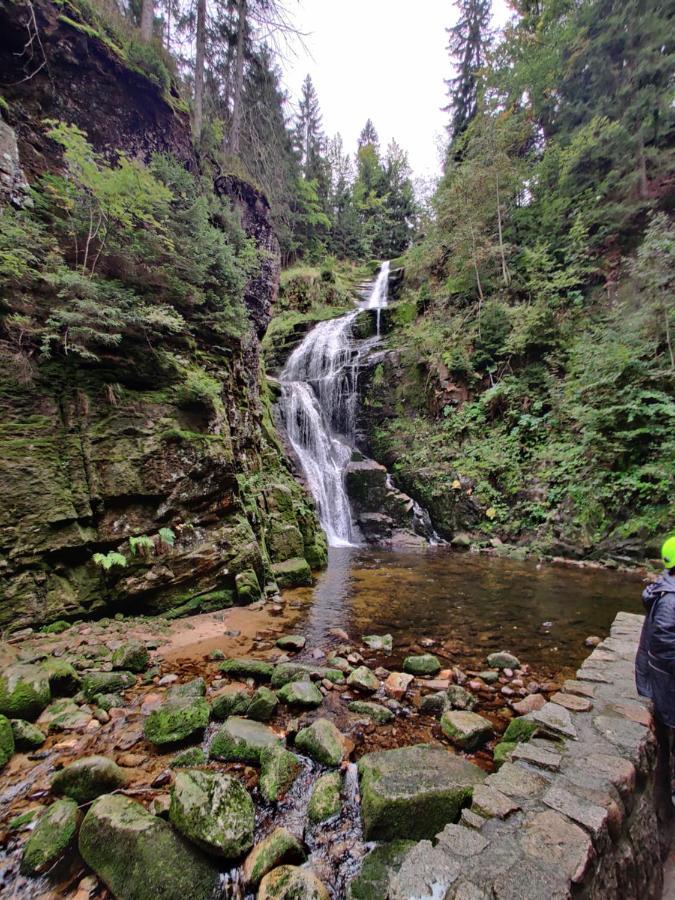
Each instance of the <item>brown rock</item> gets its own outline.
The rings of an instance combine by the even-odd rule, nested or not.
[[[521,808],[515,801],[498,790],[484,785],[475,785],[473,791],[471,811],[480,815],[486,818],[498,818],[503,819],[513,812],[517,811]]]
[[[593,648],[599,645],[602,641],[601,637],[595,636],[588,636],[584,642],[585,646]]]
[[[551,810],[533,815],[524,822],[520,842],[523,851],[529,856],[538,861],[561,868],[575,884],[581,882],[594,856],[591,839],[582,829],[555,811]]]
[[[587,712],[591,710],[594,704],[589,698],[567,693],[557,692],[550,697],[551,702],[561,706],[573,712]]]
[[[116,758],[118,765],[129,768],[135,768],[144,764],[147,759],[146,755],[135,753],[126,752],[122,753],[119,753]]]
[[[397,700],[401,700],[414,680],[414,676],[404,673],[392,672],[388,677],[384,683],[384,690],[387,696]]]
[[[575,694],[580,696],[594,698],[595,689],[592,684],[587,683],[575,680],[566,680],[563,685],[562,690],[568,694]]]
[[[543,695],[539,694],[529,694],[520,701],[513,703],[513,709],[520,715],[526,715],[526,714],[540,709],[545,705],[546,701]]]

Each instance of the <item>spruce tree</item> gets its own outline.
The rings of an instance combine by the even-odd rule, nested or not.
[[[451,113],[451,120],[448,127],[453,143],[457,142],[477,112],[479,71],[484,65],[486,52],[490,39],[491,0],[457,0],[456,5],[459,12],[458,22],[447,30],[449,35],[448,50],[452,62],[456,69],[456,75],[446,81],[449,101],[444,110]]]
[[[322,116],[320,110],[318,97],[309,73],[303,83],[295,129],[295,138],[303,173],[307,180],[316,177],[324,145],[324,139],[322,131]]]

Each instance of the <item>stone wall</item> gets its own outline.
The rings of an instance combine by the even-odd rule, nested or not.
[[[471,808],[463,811],[460,823],[448,825],[434,840],[415,843],[389,876],[388,899],[443,897],[447,900],[554,900],[579,896],[596,900],[647,900],[661,896],[663,881],[662,860],[670,843],[670,791],[659,751],[661,746],[648,704],[636,695],[633,676],[634,658],[643,617],[622,612],[616,618],[609,637],[596,648],[572,679],[540,710],[527,716],[542,727],[529,742],[517,745],[500,769],[474,789]]]

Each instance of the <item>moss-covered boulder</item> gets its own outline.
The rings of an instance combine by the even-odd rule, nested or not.
[[[236,575],[235,580],[237,599],[239,603],[245,605],[256,601],[260,598],[262,593],[260,583],[254,569],[246,569]]]
[[[133,673],[126,671],[116,671],[110,672],[96,671],[85,674],[82,680],[82,689],[85,695],[88,700],[94,700],[98,694],[107,694],[118,693],[132,687],[135,683],[136,679]]]
[[[17,719],[11,720],[11,728],[13,735],[16,749],[22,751],[28,751],[36,749],[44,744],[46,737],[45,733],[35,725],[25,720]]]
[[[467,751],[475,750],[490,739],[493,735],[493,727],[487,719],[475,713],[464,710],[446,710],[441,717],[440,725],[443,732],[453,745]]]
[[[48,705],[51,699],[51,691],[48,676],[42,668],[34,665],[17,664],[6,668],[0,675],[0,713],[10,718],[24,719],[30,721],[34,721]]]
[[[183,835],[208,853],[227,859],[238,859],[253,846],[255,815],[253,801],[244,786],[237,779],[225,774],[196,770],[185,770],[177,773],[171,792],[171,800],[169,812],[170,821]]]
[[[295,754],[279,745],[265,748],[260,752],[260,759],[261,771],[259,783],[259,788],[262,795],[268,802],[277,802],[287,793],[302,769],[302,764]]]
[[[339,772],[329,772],[319,777],[313,787],[308,806],[307,815],[310,822],[314,824],[322,822],[341,811],[341,793],[342,781]]]
[[[80,804],[89,802],[101,795],[118,789],[126,785],[128,775],[111,759],[105,756],[95,755],[77,760],[56,773],[52,779],[52,790],[57,794],[62,794],[76,801]]]
[[[446,694],[447,700],[447,706],[452,709],[467,710],[472,711],[477,704],[477,699],[474,694],[459,685],[453,684],[448,687]]]
[[[302,534],[298,526],[275,519],[270,519],[270,526],[266,535],[266,544],[270,557],[275,564],[294,558],[300,558],[304,556],[304,543]]]
[[[351,881],[347,888],[347,900],[381,900],[389,895],[389,883],[391,875],[398,871],[408,851],[415,845],[415,841],[397,840],[374,848],[363,861],[360,873]]]
[[[274,869],[262,879],[257,896],[258,900],[330,900],[330,895],[325,887],[309,869],[285,865]]]
[[[264,749],[283,744],[282,739],[269,728],[261,723],[234,716],[226,720],[221,729],[213,736],[209,749],[210,758],[225,761],[235,761],[255,763],[260,762],[260,754]]]
[[[118,900],[208,900],[213,896],[219,881],[219,872],[216,866],[196,848],[189,844],[163,819],[148,812],[138,803],[120,795],[105,795],[96,800],[85,816],[79,835],[79,850],[82,857]]]
[[[315,684],[309,681],[296,681],[285,684],[278,692],[279,697],[286,705],[296,706],[306,708],[312,708],[320,706],[323,701],[323,696]]]
[[[348,703],[348,709],[352,712],[367,717],[378,724],[386,724],[394,720],[395,717],[393,712],[380,704],[374,702],[364,701],[353,701]]]
[[[362,693],[374,693],[379,689],[380,683],[376,676],[365,666],[360,666],[352,671],[347,678],[347,683],[350,688]]]
[[[393,638],[391,634],[387,634],[383,635],[362,635],[362,642],[371,649],[377,652],[382,652],[388,654],[392,652],[393,648]]]
[[[295,652],[302,650],[305,646],[306,640],[305,636],[292,634],[290,635],[284,635],[276,640],[276,646],[281,650]]]
[[[437,674],[441,670],[441,665],[437,657],[432,654],[422,654],[420,655],[414,655],[406,657],[403,663],[403,668],[404,672],[417,676],[432,676]]]
[[[256,690],[247,709],[246,714],[251,719],[262,722],[269,721],[273,716],[279,702],[276,694],[267,687],[262,686]]]
[[[284,828],[280,827],[275,829],[265,838],[256,845],[246,859],[243,868],[243,874],[245,882],[248,886],[254,888],[266,874],[282,864],[304,863],[306,856],[305,852],[299,841],[289,832]]]
[[[331,721],[323,718],[314,721],[310,726],[299,731],[295,739],[295,745],[297,749],[306,754],[316,761],[327,766],[338,766],[348,754],[348,747],[346,739]]]
[[[274,670],[274,665],[263,660],[259,660],[248,658],[230,658],[220,663],[219,668],[222,673],[231,677],[246,678],[253,678],[259,681],[266,681],[271,678]]]
[[[313,581],[310,567],[306,559],[299,557],[294,557],[281,562],[274,563],[272,566],[272,572],[273,576],[280,588],[300,586],[311,586]]]
[[[80,689],[81,683],[81,678],[74,666],[67,660],[62,657],[49,657],[41,662],[41,668],[46,672],[49,682],[52,696],[72,696]]]
[[[205,765],[208,760],[206,753],[201,747],[190,747],[176,755],[170,763],[170,768],[188,768]]]
[[[211,718],[220,721],[226,720],[229,716],[244,715],[248,709],[252,696],[251,691],[246,687],[239,685],[228,685],[212,698],[211,703]]]
[[[10,721],[5,715],[0,715],[0,768],[4,767],[15,751],[15,741],[13,729]]]
[[[402,839],[420,840],[433,838],[445,825],[457,819],[464,804],[470,799],[474,786],[482,782],[486,775],[476,765],[437,746],[422,744],[366,754],[359,760],[358,765],[361,793],[361,806],[365,839],[383,841]]]
[[[500,651],[490,654],[487,658],[488,666],[494,669],[503,669],[507,668],[514,669],[520,667],[520,663],[517,657],[506,651]]]
[[[344,684],[344,675],[339,669],[306,663],[290,662],[278,665],[274,670],[270,683],[275,690],[290,682],[306,680],[328,680],[335,684]]]
[[[112,660],[113,669],[120,670],[126,670],[136,673],[140,673],[146,670],[149,664],[149,653],[147,648],[144,643],[138,640],[131,640],[123,644],[118,648],[113,651]]]
[[[210,706],[202,697],[177,697],[173,699],[168,699],[160,706],[149,713],[144,723],[144,735],[147,740],[154,744],[161,746],[180,743],[201,736],[208,724],[210,716]]]
[[[51,804],[40,817],[24,848],[21,863],[22,874],[33,875],[45,872],[63,855],[73,842],[77,829],[79,812],[77,803],[70,799],[60,799]]]
[[[91,720],[91,710],[79,707],[74,701],[68,698],[64,698],[49,705],[39,718],[39,725],[47,728],[49,732],[76,731],[82,730]]]
[[[115,708],[123,708],[126,704],[122,695],[118,693],[106,693],[96,695],[95,702],[97,707],[105,711]]]

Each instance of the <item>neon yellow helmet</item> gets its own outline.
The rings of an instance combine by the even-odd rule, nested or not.
[[[661,550],[662,559],[667,569],[675,568],[675,535],[672,535],[665,540]]]

